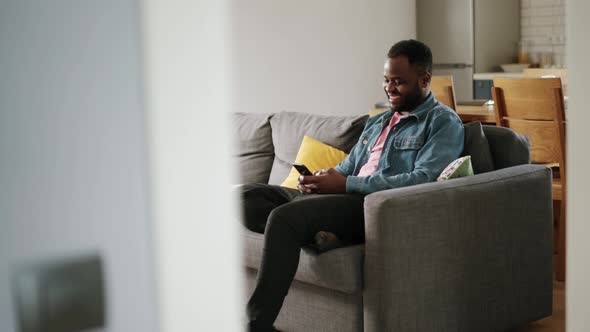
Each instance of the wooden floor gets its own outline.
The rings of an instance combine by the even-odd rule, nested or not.
[[[564,282],[553,281],[553,315],[544,319],[528,324],[520,328],[513,330],[513,332],[565,332],[565,286]]]

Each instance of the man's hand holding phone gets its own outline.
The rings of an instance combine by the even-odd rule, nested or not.
[[[310,194],[315,193],[319,194],[340,193],[346,193],[346,177],[342,175],[332,168],[320,170],[313,173],[303,164],[292,164],[300,174],[298,188],[303,193]]]

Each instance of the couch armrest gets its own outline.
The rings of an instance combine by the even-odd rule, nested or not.
[[[365,259],[364,309],[365,331],[472,331],[500,330],[550,315],[552,308],[552,215],[551,174],[549,169],[539,165],[520,165],[496,171],[458,179],[378,192],[367,196],[365,200],[365,228],[366,236]]]

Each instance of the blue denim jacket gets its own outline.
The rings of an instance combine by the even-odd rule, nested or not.
[[[335,167],[336,171],[347,177],[346,186],[346,192],[367,194],[378,191],[435,181],[444,168],[462,154],[464,143],[464,132],[462,123],[457,114],[451,109],[435,99],[431,92],[425,101],[420,105],[407,117],[400,120],[391,130],[385,142],[382,154],[379,160],[378,169],[373,175],[364,177],[356,176],[362,167],[368,160],[371,148],[373,147],[384,127],[388,125],[393,113],[389,110],[368,119],[360,138],[347,157]]]

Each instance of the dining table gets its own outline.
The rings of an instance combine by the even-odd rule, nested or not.
[[[494,106],[493,102],[483,103],[474,103],[464,104],[458,103],[456,106],[456,111],[459,117],[463,123],[478,121],[483,124],[490,125],[496,125],[496,120],[494,110]],[[372,116],[380,113],[388,109],[388,107],[375,107],[369,111],[369,115]],[[568,97],[564,95],[564,104],[566,116],[567,119],[567,104]]]
[[[479,121],[483,124],[490,124],[492,125],[496,123],[495,118],[494,112],[493,105],[462,105],[458,104],[457,107],[457,113],[462,121],[464,123],[476,121]],[[387,107],[375,107],[369,111],[369,115],[373,116],[382,112],[388,109]]]
[[[490,101],[481,105],[469,105],[458,103],[456,106],[457,110],[456,111],[463,123],[478,121],[480,121],[482,124],[495,125],[496,121],[493,102]],[[564,107],[565,117],[567,117],[568,96],[564,96]]]
[[[456,106],[457,110],[456,111],[463,123],[478,121],[484,124],[496,125],[496,122],[493,104],[475,106],[477,105],[463,105],[459,104]]]

